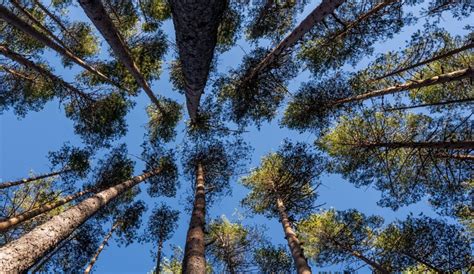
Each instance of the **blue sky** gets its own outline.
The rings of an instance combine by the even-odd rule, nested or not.
[[[3,113],[0,117],[0,181],[26,177],[31,169],[38,174],[49,170],[49,163],[46,156],[49,151],[58,150],[66,140],[79,146],[82,140],[73,134],[73,123],[66,118],[59,102],[54,101],[48,103],[41,112],[29,112],[25,118],[19,119],[10,111]],[[323,184],[319,189],[318,204],[325,203],[324,208],[332,207],[339,209],[355,208],[367,214],[375,214],[383,216],[387,222],[406,216],[409,212],[435,215],[425,201],[406,207],[395,212],[389,209],[379,207],[376,203],[381,195],[370,187],[358,189],[337,175],[326,175],[321,178]],[[127,247],[118,247],[113,240],[110,245],[102,252],[95,268],[95,273],[145,273],[152,270],[154,265],[152,256],[155,252],[150,244],[133,244]],[[251,127],[244,136],[254,149],[249,169],[257,166],[262,156],[277,149],[284,138],[312,143],[315,137],[309,133],[301,134],[295,131],[280,128],[276,120],[270,124],[263,125],[259,131]],[[143,92],[135,99],[136,105],[127,116],[128,134],[116,143],[126,143],[130,154],[140,155],[143,136],[146,130],[147,117],[145,109],[150,102]],[[170,254],[169,244],[184,246],[184,241],[190,216],[184,209],[185,198],[190,189],[191,182],[181,179],[181,188],[176,198],[150,198],[143,190],[140,196],[148,205],[147,217],[154,205],[163,201],[181,211],[179,226],[172,239],[165,244],[165,253]],[[239,202],[248,192],[238,183],[238,179],[234,178],[231,183],[232,187],[232,195],[223,198],[208,209],[210,218],[214,218],[224,214],[231,219],[236,210],[242,213],[246,210],[239,207]],[[174,55],[170,50],[166,57],[163,73],[160,80],[153,82],[152,86],[155,93],[176,99],[184,104],[182,96],[171,89],[167,68]],[[247,217],[243,223],[249,224],[266,225],[269,238],[276,243],[286,244],[281,226],[276,219],[270,220],[260,216]],[[393,49],[403,48],[411,33],[419,28],[420,24],[414,26],[406,27],[403,32],[395,36],[394,39],[377,44],[375,52],[382,52]],[[219,57],[218,72],[223,72],[238,66],[243,55],[243,50],[237,46]],[[453,34],[466,34],[462,28],[466,22],[458,22],[445,15],[442,25]],[[55,68],[55,72],[72,81],[74,74],[69,70],[62,69],[59,63],[59,58],[53,53],[47,52],[48,59]],[[309,72],[304,72],[291,82],[289,91],[296,91],[300,83],[310,80]],[[163,28],[169,39],[174,41],[173,23],[169,20],[164,23]],[[70,16],[75,19],[88,21],[81,11],[74,11]],[[185,126],[181,122],[177,139],[175,145],[179,145],[183,137],[182,130]],[[316,6],[320,1],[313,1],[308,4],[303,16]],[[143,168],[143,163],[133,158],[137,163],[135,170],[137,175]],[[244,41],[239,39],[238,44],[247,51],[251,47]],[[372,58],[368,57],[361,61],[358,67],[364,67]],[[343,267],[335,266],[324,270],[341,271]],[[105,229],[109,228],[111,224],[105,224]],[[106,49],[107,45],[103,42],[102,47]],[[368,271],[363,269],[359,273]]]

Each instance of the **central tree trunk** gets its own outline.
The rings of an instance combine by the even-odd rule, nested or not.
[[[298,274],[310,274],[311,270],[304,255],[299,241],[295,233],[292,228],[282,199],[278,198],[277,201],[277,207],[279,214],[281,224],[282,224],[286,239],[287,239],[288,243]]]
[[[198,163],[196,169],[196,174],[195,197],[193,209],[189,227],[187,234],[185,249],[182,267],[183,273],[202,274],[206,274],[205,247],[204,233],[205,221],[205,208],[206,204],[205,199],[205,190],[204,171],[201,163]]]
[[[227,6],[227,0],[195,0],[191,1],[175,0],[170,0],[169,2],[171,9],[179,54],[179,58],[182,65],[185,83],[185,90],[187,107],[189,115],[192,121],[196,120],[200,98],[206,84],[217,41],[217,33],[222,15]]]
[[[105,247],[112,236],[117,227],[121,224],[120,223],[119,221],[116,221],[111,228],[94,255],[86,268],[84,272],[84,274],[87,274],[91,272],[92,268],[97,260],[100,254]]]
[[[24,271],[33,265],[38,259],[42,257],[55,247],[59,243],[70,235],[76,229],[102,208],[115,198],[134,186],[159,173],[161,169],[155,169],[111,187],[98,193],[65,211],[43,224],[38,226],[28,233],[16,240],[5,245],[0,248],[0,267],[1,271],[9,273],[15,273]]]
[[[161,269],[162,251],[163,245],[163,241],[161,238],[158,243],[157,254],[156,263],[156,267],[155,274],[159,274]]]

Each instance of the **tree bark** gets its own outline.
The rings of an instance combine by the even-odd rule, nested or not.
[[[163,241],[161,238],[158,243],[157,253],[156,262],[156,267],[155,274],[159,274],[161,270],[162,251],[163,245]]]
[[[66,170],[57,171],[49,173],[31,177],[20,180],[14,181],[9,181],[0,183],[0,189],[4,189],[10,187],[20,185],[31,182],[46,178],[47,178],[59,175],[63,173],[66,173],[70,171],[71,170],[66,169]]]
[[[100,0],[80,0],[79,3],[89,18],[105,39],[117,57],[123,64],[134,78],[137,83],[142,87],[152,102],[161,110],[161,106],[158,99],[154,94],[149,85],[137,66],[132,57],[131,53],[126,44],[126,43],[113,23]]]
[[[48,37],[42,33],[33,28],[33,27],[11,12],[4,6],[0,4],[0,18],[4,20],[8,23],[12,25],[48,47],[52,49],[61,55],[73,61],[73,62],[94,74],[103,80],[123,90],[124,88],[114,82],[101,72],[95,68],[88,64],[83,60],[67,49],[62,47]]]
[[[453,155],[445,154],[436,154],[435,156],[436,158],[449,159],[454,159],[464,161],[474,161],[474,155],[464,154],[457,154]]]
[[[73,86],[58,76],[57,76],[51,72],[37,64],[31,61],[20,54],[14,52],[4,45],[0,45],[0,54],[1,54],[10,59],[28,68],[37,72],[38,73],[51,80],[52,82],[57,83],[62,86],[69,90],[74,94],[88,101],[94,101],[94,99],[88,94],[81,91],[77,88]]]
[[[417,67],[436,61],[456,54],[469,49],[474,48],[474,42],[470,41],[467,45],[449,51],[443,54],[438,55],[432,58],[427,59],[418,63],[402,68],[396,70],[368,81],[370,82],[368,83],[378,81],[391,76],[398,74]]]
[[[372,260],[369,259],[357,251],[352,251],[352,255],[357,258],[363,261],[367,264],[376,269],[381,273],[385,274],[389,274],[390,272],[385,269],[380,265]]]
[[[383,89],[372,91],[362,94],[334,101],[329,105],[335,106],[347,103],[366,100],[375,97],[392,94],[402,91],[421,88],[453,81],[460,80],[465,78],[474,77],[474,69],[469,67],[470,68],[463,69],[421,80],[410,80],[409,82],[402,84],[393,86]]]
[[[393,149],[402,148],[411,148],[415,149],[417,148],[440,149],[474,149],[474,141],[444,141],[422,142],[386,142],[370,143],[344,144],[345,145],[349,145],[361,148],[382,148],[380,147]]]
[[[446,272],[436,267],[422,259],[419,258],[411,255],[411,254],[402,251],[401,253],[406,256],[419,263],[424,265],[433,270],[437,273],[446,273]]]
[[[0,269],[5,272],[20,272],[25,270],[35,263],[37,259],[43,256],[69,235],[98,211],[115,198],[139,183],[159,173],[160,169],[155,169],[104,190],[98,193],[54,217],[47,222],[37,227],[28,233],[18,239],[0,247]]]
[[[98,248],[96,252],[87,266],[84,272],[84,274],[88,274],[91,272],[92,268],[97,260],[100,254],[105,247],[112,236],[117,227],[119,226],[120,222],[118,221],[113,224],[113,225],[104,239],[101,244]]]
[[[383,111],[395,111],[411,109],[425,107],[437,106],[444,105],[470,102],[474,101],[474,98],[467,98],[463,99],[453,100],[448,101],[431,103],[423,104],[408,106],[397,107],[391,108],[383,109]]]
[[[243,81],[251,81],[252,79],[269,65],[281,54],[287,49],[291,47],[299,40],[310,30],[318,23],[322,21],[324,17],[331,13],[338,7],[346,0],[323,0],[321,4],[317,7],[284,39],[252,69],[248,75]]]
[[[304,256],[300,243],[296,235],[291,226],[283,201],[279,197],[277,200],[277,207],[279,214],[281,224],[282,224],[286,239],[287,239],[288,243],[296,268],[298,274],[310,274],[311,270],[307,262],[307,260]]]
[[[204,171],[201,163],[198,163],[196,169],[196,174],[195,197],[192,214],[187,234],[183,262],[182,266],[184,274],[206,274],[205,248],[204,232],[205,222],[205,208],[206,204],[205,197],[205,190]]]
[[[169,0],[176,36],[176,41],[179,52],[179,58],[182,65],[185,83],[185,91],[187,107],[189,115],[192,121],[196,120],[198,112],[200,98],[204,90],[207,80],[217,40],[217,32],[221,19],[223,13],[227,6],[227,0],[195,0],[191,1],[173,0]]]
[[[0,233],[7,231],[15,226],[24,222],[30,220],[39,215],[49,211],[81,197],[93,191],[90,188],[89,190],[81,191],[58,200],[41,206],[37,208],[27,211],[3,221],[0,221]]]

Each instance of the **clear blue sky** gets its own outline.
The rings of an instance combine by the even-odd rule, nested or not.
[[[72,122],[66,118],[59,102],[54,101],[47,104],[42,111],[29,113],[25,118],[19,119],[10,111],[0,116],[0,181],[25,177],[32,170],[39,173],[49,171],[49,163],[46,157],[48,152],[59,149],[64,142],[69,141],[80,146],[80,139],[74,135]],[[332,207],[339,209],[355,208],[367,214],[375,214],[383,216],[388,222],[398,218],[403,218],[410,212],[416,213],[434,214],[427,204],[423,202],[403,208],[395,212],[389,209],[378,207],[376,203],[380,193],[370,188],[360,190],[336,175],[325,175],[322,179],[323,184],[319,189],[320,197],[317,204],[325,203],[324,208]],[[145,273],[151,271],[154,266],[152,257],[155,251],[151,249],[151,244],[133,244],[127,247],[118,247],[114,241],[102,252],[95,268],[95,273]],[[263,125],[260,130],[249,128],[245,138],[254,148],[251,164],[247,169],[257,166],[262,156],[277,149],[283,139],[288,138],[294,140],[312,142],[315,137],[309,133],[303,134],[279,128],[276,120],[270,124]],[[128,134],[118,142],[126,143],[131,154],[140,155],[147,118],[145,110],[150,101],[142,92],[135,100],[136,105],[127,116]],[[143,190],[139,197],[148,204],[149,210],[145,217],[149,214],[154,204],[163,201],[181,211],[179,226],[171,240],[166,243],[165,253],[170,254],[169,244],[184,246],[184,241],[190,217],[184,210],[185,198],[190,189],[191,182],[181,180],[181,188],[176,198],[169,199],[161,198],[150,198]],[[232,196],[226,197],[209,208],[209,216],[214,218],[224,214],[231,218],[235,211],[244,212],[239,206],[239,202],[248,192],[234,179],[232,183]],[[170,50],[166,57],[165,69],[160,80],[153,83],[153,90],[157,93],[174,98],[183,103],[182,95],[172,91],[167,67],[174,54]],[[245,219],[244,223],[253,224],[264,224],[268,227],[267,234],[276,243],[286,244],[281,227],[276,219],[271,220],[258,216]],[[238,66],[243,55],[243,50],[237,46],[219,57],[218,71],[222,72]],[[411,33],[421,26],[408,27],[392,40],[377,44],[376,53],[392,49],[403,48]],[[464,34],[463,24],[446,16],[442,25],[453,34]],[[57,73],[72,81],[73,74],[68,70],[62,70],[57,57],[54,53],[47,52]],[[295,91],[301,83],[311,79],[308,72],[291,81],[290,91]],[[168,19],[162,27],[170,40],[174,40],[173,24]],[[76,11],[71,14],[71,19],[75,19],[88,21],[80,11]],[[312,1],[307,7],[303,16],[316,6],[321,1]],[[182,139],[183,122],[181,122],[176,144],[179,145]],[[136,174],[143,170],[143,165],[138,159],[134,159],[137,163]],[[251,47],[241,39],[238,44],[248,51]],[[372,58],[368,57],[361,61],[359,67],[366,65]],[[324,270],[342,271],[342,267],[336,266]],[[358,273],[365,273],[368,269],[362,269]],[[105,230],[109,228],[111,224],[106,224]],[[101,45],[106,48],[105,42]]]

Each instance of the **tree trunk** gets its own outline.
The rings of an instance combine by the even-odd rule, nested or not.
[[[103,80],[121,89],[125,89],[114,82],[105,75],[90,65],[70,51],[62,47],[40,32],[8,10],[4,5],[0,5],[0,18],[4,20],[8,23],[12,25],[48,47],[52,49],[61,55],[71,60],[80,66],[92,73],[96,75]]]
[[[20,185],[31,182],[46,178],[52,177],[55,176],[60,175],[60,174],[69,172],[71,170],[66,169],[66,170],[57,171],[46,174],[44,174],[27,178],[21,180],[13,181],[9,181],[0,183],[0,189],[4,189],[10,187]],[[1,49],[1,45],[0,47]]]
[[[474,155],[464,154],[457,154],[453,155],[445,154],[436,154],[435,156],[436,158],[449,159],[454,159],[464,161],[474,161]]]
[[[432,58],[427,59],[418,63],[402,68],[399,69],[381,76],[371,80],[369,80],[369,83],[381,80],[388,77],[398,74],[417,67],[436,61],[456,54],[469,49],[474,48],[474,42],[470,41],[467,45],[449,51],[443,54],[438,55]]]
[[[467,98],[463,99],[453,100],[448,101],[431,103],[423,104],[408,106],[397,107],[391,108],[383,109],[383,111],[395,111],[411,109],[423,107],[427,107],[444,105],[470,102],[474,101],[474,98]]]
[[[116,197],[143,181],[159,173],[160,169],[155,169],[104,190],[98,193],[54,217],[47,222],[35,228],[31,231],[18,239],[5,245],[0,248],[0,269],[5,272],[20,272],[25,270],[35,263],[36,260],[44,255],[64,239],[68,237],[71,233],[92,216]]]
[[[161,238],[158,243],[157,253],[156,262],[156,267],[155,274],[159,274],[161,269],[162,251],[163,245],[163,241]]]
[[[223,12],[227,7],[228,1],[224,0],[196,0],[192,1],[170,0],[169,2],[171,9],[180,61],[182,65],[185,83],[185,91],[187,107],[189,115],[192,121],[195,121],[197,117],[200,98],[204,90],[209,73],[210,66],[212,61],[217,40],[217,32]]]
[[[397,92],[431,86],[433,85],[445,83],[458,80],[461,80],[465,78],[474,77],[474,68],[467,68],[448,73],[421,80],[411,80],[406,83],[390,87],[383,89],[372,91],[362,94],[334,101],[331,104],[331,106],[336,106],[341,104],[359,101],[363,101],[371,98],[386,95],[393,94]]]
[[[381,273],[385,274],[389,274],[390,272],[385,269],[380,265],[374,261],[369,259],[357,251],[352,251],[352,255],[357,258],[363,261],[367,264],[369,265],[373,268],[377,270]]]
[[[10,59],[30,69],[35,71],[40,74],[49,79],[53,82],[58,84],[66,88],[76,95],[88,101],[93,101],[94,99],[88,94],[81,91],[64,80],[58,76],[54,75],[53,73],[33,62],[26,58],[20,54],[14,52],[7,47],[0,44],[0,54],[1,54]]]
[[[100,254],[107,244],[111,237],[112,237],[113,233],[119,225],[121,223],[118,221],[116,221],[111,228],[99,247],[98,248],[96,252],[87,266],[84,272],[84,274],[88,274],[91,272],[92,268],[97,260]]]
[[[58,200],[41,206],[37,208],[27,211],[3,221],[0,221],[0,233],[7,231],[15,226],[24,222],[30,220],[39,215],[49,211],[65,204],[81,197],[91,192],[93,190],[89,189],[90,190],[81,191]]]
[[[188,231],[187,234],[183,262],[182,266],[183,272],[181,273],[206,274],[205,247],[204,235],[205,219],[205,208],[206,204],[205,199],[205,190],[204,171],[201,163],[198,163],[196,169],[196,174],[195,197],[193,209]]]
[[[113,23],[101,2],[101,0],[80,0],[79,3],[89,18],[105,39],[117,57],[123,64],[134,78],[137,83],[142,87],[152,102],[156,105],[159,110],[161,110],[161,106],[157,98],[154,94],[149,85],[137,66],[132,57],[131,53],[126,44],[126,43]]]
[[[317,7],[284,39],[252,69],[248,75],[243,81],[251,81],[252,79],[269,65],[281,54],[287,49],[291,47],[299,40],[310,30],[318,23],[322,21],[324,17],[331,13],[338,7],[346,0],[323,0],[321,4]]]
[[[436,267],[422,259],[419,258],[411,255],[411,254],[402,251],[401,253],[406,256],[410,258],[418,263],[422,264],[433,270],[437,273],[446,273],[446,272]]]
[[[431,142],[390,142],[382,143],[384,142],[376,143],[369,143],[347,144],[342,145],[349,145],[361,148],[382,148],[380,147],[392,149],[403,148],[411,148],[415,149],[417,148],[440,149],[474,149],[474,141],[440,141],[438,142],[435,141]]]
[[[282,224],[286,239],[287,239],[288,243],[296,268],[298,274],[310,274],[311,270],[304,255],[299,241],[289,222],[285,207],[283,202],[279,197],[277,200],[277,207],[279,214],[281,224]]]

